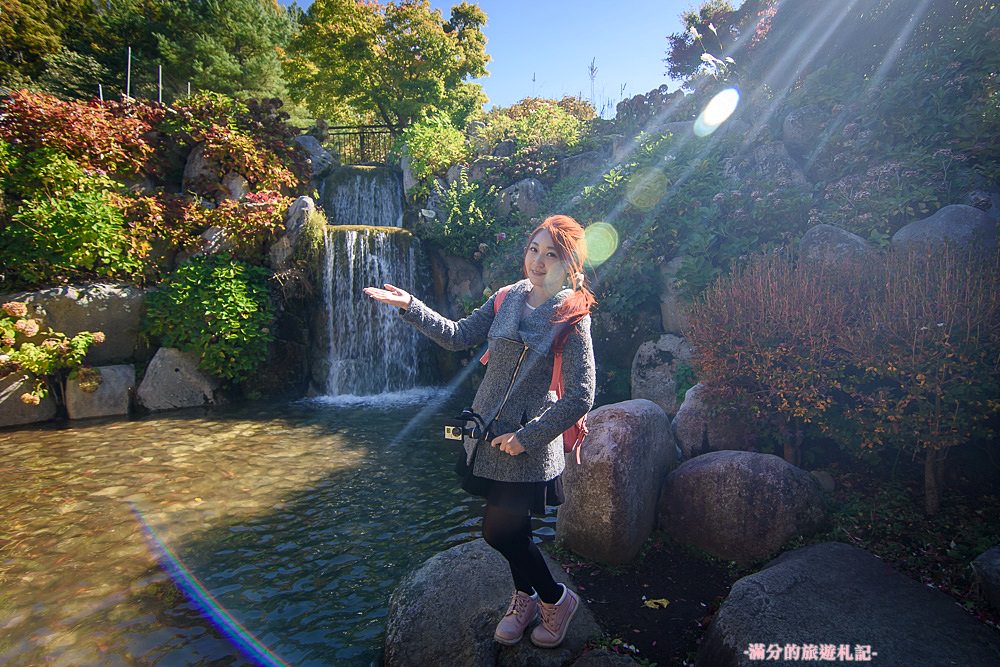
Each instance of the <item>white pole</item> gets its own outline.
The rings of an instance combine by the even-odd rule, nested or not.
[[[102,85],[100,82],[98,85],[99,98],[102,103],[104,102],[103,91]]]
[[[191,83],[189,80],[187,83],[187,95],[190,99],[191,93]]]
[[[162,65],[158,65],[158,103],[162,103]]]
[[[126,97],[130,97],[130,90],[131,68],[131,54],[132,50],[130,45],[127,52],[127,69],[126,92]]]

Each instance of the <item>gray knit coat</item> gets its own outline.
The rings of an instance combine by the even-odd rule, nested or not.
[[[479,446],[473,471],[478,476],[498,481],[521,482],[547,481],[559,475],[566,466],[561,433],[592,408],[595,391],[595,366],[590,329],[590,317],[586,316],[571,329],[563,349],[562,367],[563,395],[559,400],[550,389],[554,359],[552,345],[559,328],[551,322],[556,306],[573,292],[569,289],[563,290],[522,318],[522,312],[531,284],[526,278],[512,286],[498,312],[494,314],[495,294],[470,315],[456,322],[444,317],[414,297],[406,310],[402,311],[402,318],[447,350],[462,350],[488,342],[489,358],[484,378],[472,403],[472,408],[487,421],[496,416],[492,431],[497,435],[514,432],[526,451],[514,457],[486,444]],[[467,457],[471,457],[474,441],[467,437],[464,443]],[[501,413],[497,415],[510,385],[510,393]]]

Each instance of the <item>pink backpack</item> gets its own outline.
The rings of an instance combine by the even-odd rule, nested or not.
[[[586,422],[586,413],[563,433],[563,447],[566,454],[574,451],[577,464],[581,464],[580,452],[583,442],[589,431]],[[554,354],[553,376],[548,390],[556,392],[557,399],[562,397],[564,388],[561,375],[562,357],[562,349],[555,349]],[[510,284],[499,289],[494,304],[494,313],[498,313],[502,303],[510,289]],[[484,366],[489,360],[489,350],[479,359]]]

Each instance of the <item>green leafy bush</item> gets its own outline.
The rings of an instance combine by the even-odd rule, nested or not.
[[[417,231],[422,238],[430,241],[447,254],[461,257],[481,259],[483,251],[479,245],[501,244],[507,237],[506,229],[500,229],[493,213],[496,192],[495,188],[482,186],[469,180],[464,169],[458,179],[445,189],[435,183],[436,192],[440,200],[440,208],[445,216],[443,220],[433,219],[422,222]]]
[[[270,329],[274,318],[270,302],[266,270],[234,261],[229,255],[220,254],[206,257],[196,257],[180,267],[154,292],[147,299],[148,308],[144,328],[150,335],[158,337],[163,345],[197,353],[200,358],[200,368],[217,377],[237,382],[249,376],[267,358],[268,346],[273,337]]]
[[[52,149],[42,148],[8,164],[11,172],[5,189],[15,196],[3,234],[5,241],[0,258],[9,268],[12,280],[30,284],[61,282],[87,275],[129,277],[140,269],[122,211],[115,204],[115,194],[119,187],[116,182],[98,172],[85,170],[68,157]]]
[[[448,117],[443,114],[436,114],[404,129],[394,149],[394,154],[399,157],[405,144],[410,166],[414,176],[420,183],[419,193],[426,193],[434,176],[441,176],[449,166],[465,162],[470,151],[463,133],[452,125]]]
[[[494,109],[485,115],[485,127],[479,134],[490,146],[507,139],[514,139],[518,150],[549,144],[553,144],[563,148],[573,146],[579,141],[584,128],[584,123],[578,115],[582,112],[576,107],[571,106],[569,111],[557,101],[539,98],[527,98],[509,107]]]

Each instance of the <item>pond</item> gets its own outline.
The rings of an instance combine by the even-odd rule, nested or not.
[[[479,536],[481,502],[458,489],[451,469],[458,449],[439,438],[442,419],[455,415],[463,406],[441,389],[419,389],[365,401],[315,399],[281,404],[255,404],[159,414],[136,420],[103,420],[0,431],[0,665],[242,665],[256,662],[297,665],[371,665],[379,662],[389,595],[406,574],[435,553]],[[535,522],[536,540],[554,535],[554,514]]]

